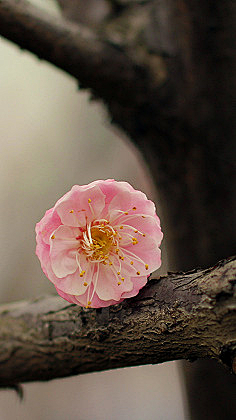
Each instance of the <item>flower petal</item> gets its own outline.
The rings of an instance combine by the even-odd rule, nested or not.
[[[132,253],[133,254],[144,262],[144,265],[148,265],[147,275],[159,268],[161,264],[161,252],[155,240],[149,236],[139,238],[138,243],[134,245],[133,244],[126,246],[120,248],[126,258],[130,257],[135,263],[135,257],[132,257]]]
[[[155,216],[155,206],[153,202],[147,199],[146,195],[139,191],[129,192],[131,191],[124,190],[117,193],[110,203],[108,208],[109,218],[111,222],[118,221],[120,217],[125,216],[126,211],[130,215],[138,214],[141,215],[148,215]]]
[[[42,236],[42,240],[48,245],[50,241],[50,237],[53,231],[58,228],[61,224],[61,220],[57,214],[53,211],[54,209],[52,208],[48,210],[47,210],[44,216],[41,220],[41,221],[37,223],[35,228],[36,234],[36,239],[37,241],[37,237],[41,235]]]
[[[160,222],[155,213],[155,206],[142,192],[134,190],[128,183],[111,180],[99,180],[83,186],[75,186],[56,203],[53,209],[48,210],[43,218],[36,226],[36,238],[37,242],[36,253],[40,260],[43,271],[56,288],[60,296],[72,303],[96,308],[112,305],[120,302],[125,298],[135,296],[141,288],[146,284],[148,275],[161,265],[159,246],[163,235],[160,226]],[[94,226],[101,231],[101,238],[95,235]],[[99,248],[99,254],[93,250]]]
[[[135,215],[122,215],[118,221],[120,223],[112,227],[117,228],[121,236],[124,236],[124,238],[121,242],[122,244],[125,239],[125,235],[122,234],[125,232],[127,232],[139,240],[142,235],[150,236],[156,241],[159,246],[163,238],[163,234],[160,227],[160,222],[159,218],[155,215],[156,216],[144,215],[139,215],[133,214]],[[122,230],[120,230],[120,226],[124,226]]]
[[[139,277],[131,278],[131,279],[133,283],[133,289],[129,292],[125,292],[122,294],[122,298],[128,298],[136,296],[139,292],[139,290],[143,287],[144,287],[147,282],[147,277],[145,276],[141,277]]]
[[[63,292],[66,293],[73,295],[82,295],[85,293],[89,286],[91,281],[91,274],[89,266],[86,271],[86,273],[82,278],[80,275],[80,270],[76,270],[73,274],[71,274],[64,278],[54,280],[54,285]]]
[[[58,202],[55,206],[55,210],[59,216],[63,224],[69,226],[78,227],[82,227],[86,225],[86,223],[90,222],[95,219],[99,219],[101,215],[103,209],[105,205],[105,196],[97,185],[87,188],[83,188],[79,186],[74,186],[69,193],[68,193],[61,199]]]
[[[109,266],[104,266],[102,263],[100,269],[100,274],[96,288],[96,292],[99,298],[104,301],[111,300],[120,301],[122,293],[132,291],[133,285],[129,277],[125,281],[121,281],[119,286],[118,284],[119,278]]]
[[[73,228],[66,226],[61,225],[53,233],[53,239],[51,239],[50,250],[50,257],[52,269],[54,273],[58,278],[62,278],[68,275],[74,273],[78,269],[78,265],[76,259],[76,255],[78,252],[78,240],[75,239],[79,235],[80,231],[78,228]]]

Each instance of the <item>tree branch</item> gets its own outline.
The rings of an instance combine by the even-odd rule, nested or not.
[[[40,58],[46,60],[79,80],[81,85],[92,89],[95,94],[106,100],[111,100],[115,90],[116,94],[116,100],[128,100],[130,96],[127,93],[137,96],[139,89],[139,83],[144,90],[143,74],[138,70],[137,62],[136,64],[122,52],[111,44],[108,40],[103,40],[93,31],[86,27],[62,18],[51,16],[39,8],[32,5],[26,0],[0,0],[0,34],[21,47],[35,54]]]
[[[46,380],[89,372],[135,365],[160,363],[166,361],[180,359],[214,358],[235,369],[236,343],[236,257],[221,262],[213,268],[185,273],[170,274],[163,278],[151,280],[137,297],[126,300],[121,304],[101,309],[85,309],[69,304],[57,297],[42,298],[34,301],[3,305],[0,309],[0,386],[14,386],[18,383],[30,381]]]

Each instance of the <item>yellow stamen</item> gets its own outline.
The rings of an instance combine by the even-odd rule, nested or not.
[[[120,229],[123,229],[123,226],[120,226]]]
[[[88,203],[92,203],[90,202],[92,201],[90,197],[88,200]]]
[[[53,235],[52,234],[51,239],[55,239],[55,235]]]
[[[86,282],[84,282],[83,285],[86,286],[89,284]]]
[[[118,270],[117,274],[120,275],[120,272]]]
[[[70,213],[74,213],[74,212],[73,208],[71,211],[70,209]]]
[[[146,271],[147,270],[148,270],[149,267],[148,264],[145,264]]]
[[[88,301],[87,304],[88,306],[91,305],[91,301]]]
[[[136,210],[136,207],[133,207],[133,210]]]
[[[133,261],[130,261],[130,264],[133,265],[134,264]]]
[[[85,273],[84,269],[82,272],[81,270],[80,277],[84,277],[83,276]]]
[[[120,281],[116,284],[121,285],[121,282]]]
[[[124,212],[125,215],[128,215],[128,212]]]
[[[125,280],[123,276],[121,279],[123,282]]]
[[[138,270],[136,274],[139,275],[140,275],[140,272]]]

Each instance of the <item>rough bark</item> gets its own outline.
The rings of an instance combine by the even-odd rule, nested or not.
[[[236,258],[231,258],[212,268],[184,273],[171,274],[166,277],[151,280],[138,296],[127,300],[116,306],[95,310],[85,309],[69,304],[58,297],[43,298],[32,302],[21,302],[0,307],[0,387],[13,386],[23,382],[44,380],[94,371],[161,362],[185,358],[192,360],[200,358],[213,358],[224,363],[232,369],[235,365],[236,349]]]

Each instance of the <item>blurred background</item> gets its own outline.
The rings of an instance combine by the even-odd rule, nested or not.
[[[143,191],[156,202],[158,212],[158,203],[147,168],[137,151],[124,136],[109,124],[109,119],[101,103],[90,102],[88,92],[79,91],[75,80],[45,62],[40,61],[30,53],[22,51],[14,45],[0,38],[0,131],[1,153],[0,177],[1,211],[0,223],[1,233],[1,266],[0,303],[30,298],[49,293],[55,293],[54,288],[43,274],[35,253],[35,224],[54,203],[75,184],[86,184],[96,179],[113,178],[130,182],[134,187]],[[43,383],[37,383],[24,385],[24,399],[21,403],[14,391],[0,391],[0,420],[69,420],[129,420],[184,420],[181,383],[176,362],[161,365],[130,368],[90,374]],[[33,0],[54,13],[58,13],[55,4],[49,0]],[[161,271],[165,273],[166,261]]]

